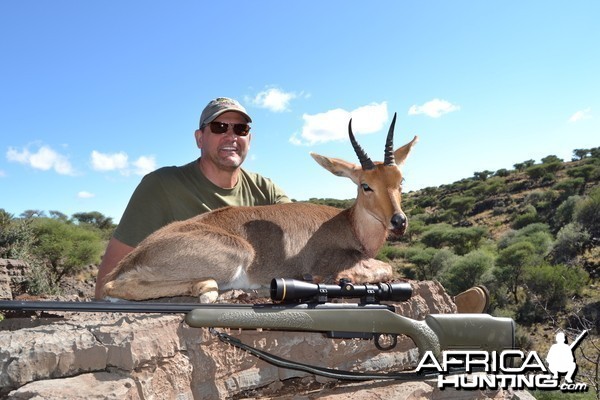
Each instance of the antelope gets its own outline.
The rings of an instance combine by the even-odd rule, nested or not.
[[[353,206],[344,210],[328,206],[302,203],[292,203],[250,207],[225,207],[181,221],[173,222],[150,235],[128,254],[106,278],[104,292],[107,297],[135,300],[180,296],[195,296],[205,303],[216,301],[220,289],[257,289],[268,285],[273,277],[303,278],[310,275],[314,282],[336,282],[345,277],[355,283],[375,283],[392,279],[392,266],[374,258],[389,234],[403,235],[409,223],[401,207],[401,187],[403,179],[400,167],[405,161],[418,137],[394,151],[393,146],[393,135],[396,118],[395,114],[387,135],[383,162],[373,162],[357,142],[352,131],[352,118],[348,125],[349,138],[360,162],[360,166],[343,160],[310,153],[317,163],[335,175],[350,178],[357,186],[357,196]]]

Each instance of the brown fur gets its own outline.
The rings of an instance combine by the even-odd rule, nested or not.
[[[392,279],[392,270],[389,265],[373,258],[386,239],[391,226],[390,221],[394,214],[402,213],[400,199],[402,176],[398,165],[386,166],[376,162],[376,169],[364,171],[358,166],[344,161],[312,154],[316,161],[334,174],[349,177],[359,186],[357,200],[351,208],[342,211],[333,207],[302,203],[293,203],[254,207],[227,207],[186,220],[172,223],[151,234],[126,256],[105,279],[104,295],[135,300],[185,295],[200,296],[205,301],[214,301],[218,288],[233,288],[248,289],[268,285],[274,277],[297,278],[309,275],[316,281],[337,281],[344,276],[357,283],[378,282]],[[402,164],[416,141],[416,137],[411,142],[394,152],[397,165]],[[363,191],[361,184],[367,184],[371,190]],[[402,234],[406,226],[400,230],[395,232]],[[235,281],[241,275],[247,278]]]

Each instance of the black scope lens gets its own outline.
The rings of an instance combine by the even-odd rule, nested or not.
[[[401,302],[409,300],[412,295],[412,289],[409,283],[402,282],[396,283],[355,284],[343,282],[338,285],[334,284],[315,284],[293,279],[275,278],[271,280],[270,293],[272,301],[290,302],[297,301],[308,301],[323,298],[372,298],[372,301],[388,301]]]

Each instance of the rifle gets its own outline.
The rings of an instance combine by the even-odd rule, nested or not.
[[[397,314],[393,306],[380,301],[400,302],[408,300],[413,293],[409,283],[354,284],[342,280],[339,285],[314,284],[290,279],[277,278],[272,280],[270,287],[271,298],[276,304],[209,304],[187,303],[155,303],[122,301],[113,303],[104,301],[82,302],[40,301],[0,301],[0,310],[158,313],[186,313],[185,322],[191,327],[208,328],[224,342],[239,347],[264,360],[286,368],[292,368],[339,379],[363,380],[372,379],[407,379],[409,374],[363,374],[333,370],[305,365],[285,360],[245,345],[224,332],[218,332],[213,328],[269,329],[273,330],[321,332],[332,338],[349,338],[372,339],[379,350],[389,350],[396,346],[398,335],[405,335],[411,338],[418,348],[421,357],[429,350],[438,358],[443,350],[475,350],[498,351],[515,347],[515,325],[513,319],[495,317],[485,314],[431,314],[421,321],[411,319]],[[360,298],[360,303],[334,303],[329,300],[339,298]]]

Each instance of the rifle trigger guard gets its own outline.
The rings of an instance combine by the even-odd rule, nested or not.
[[[374,337],[374,341],[375,345],[378,350],[385,351],[390,350],[396,347],[397,343],[397,339],[398,335],[394,334],[375,334]],[[382,336],[384,336],[386,341],[390,341],[389,345],[385,346],[381,344],[380,340],[381,340]]]

